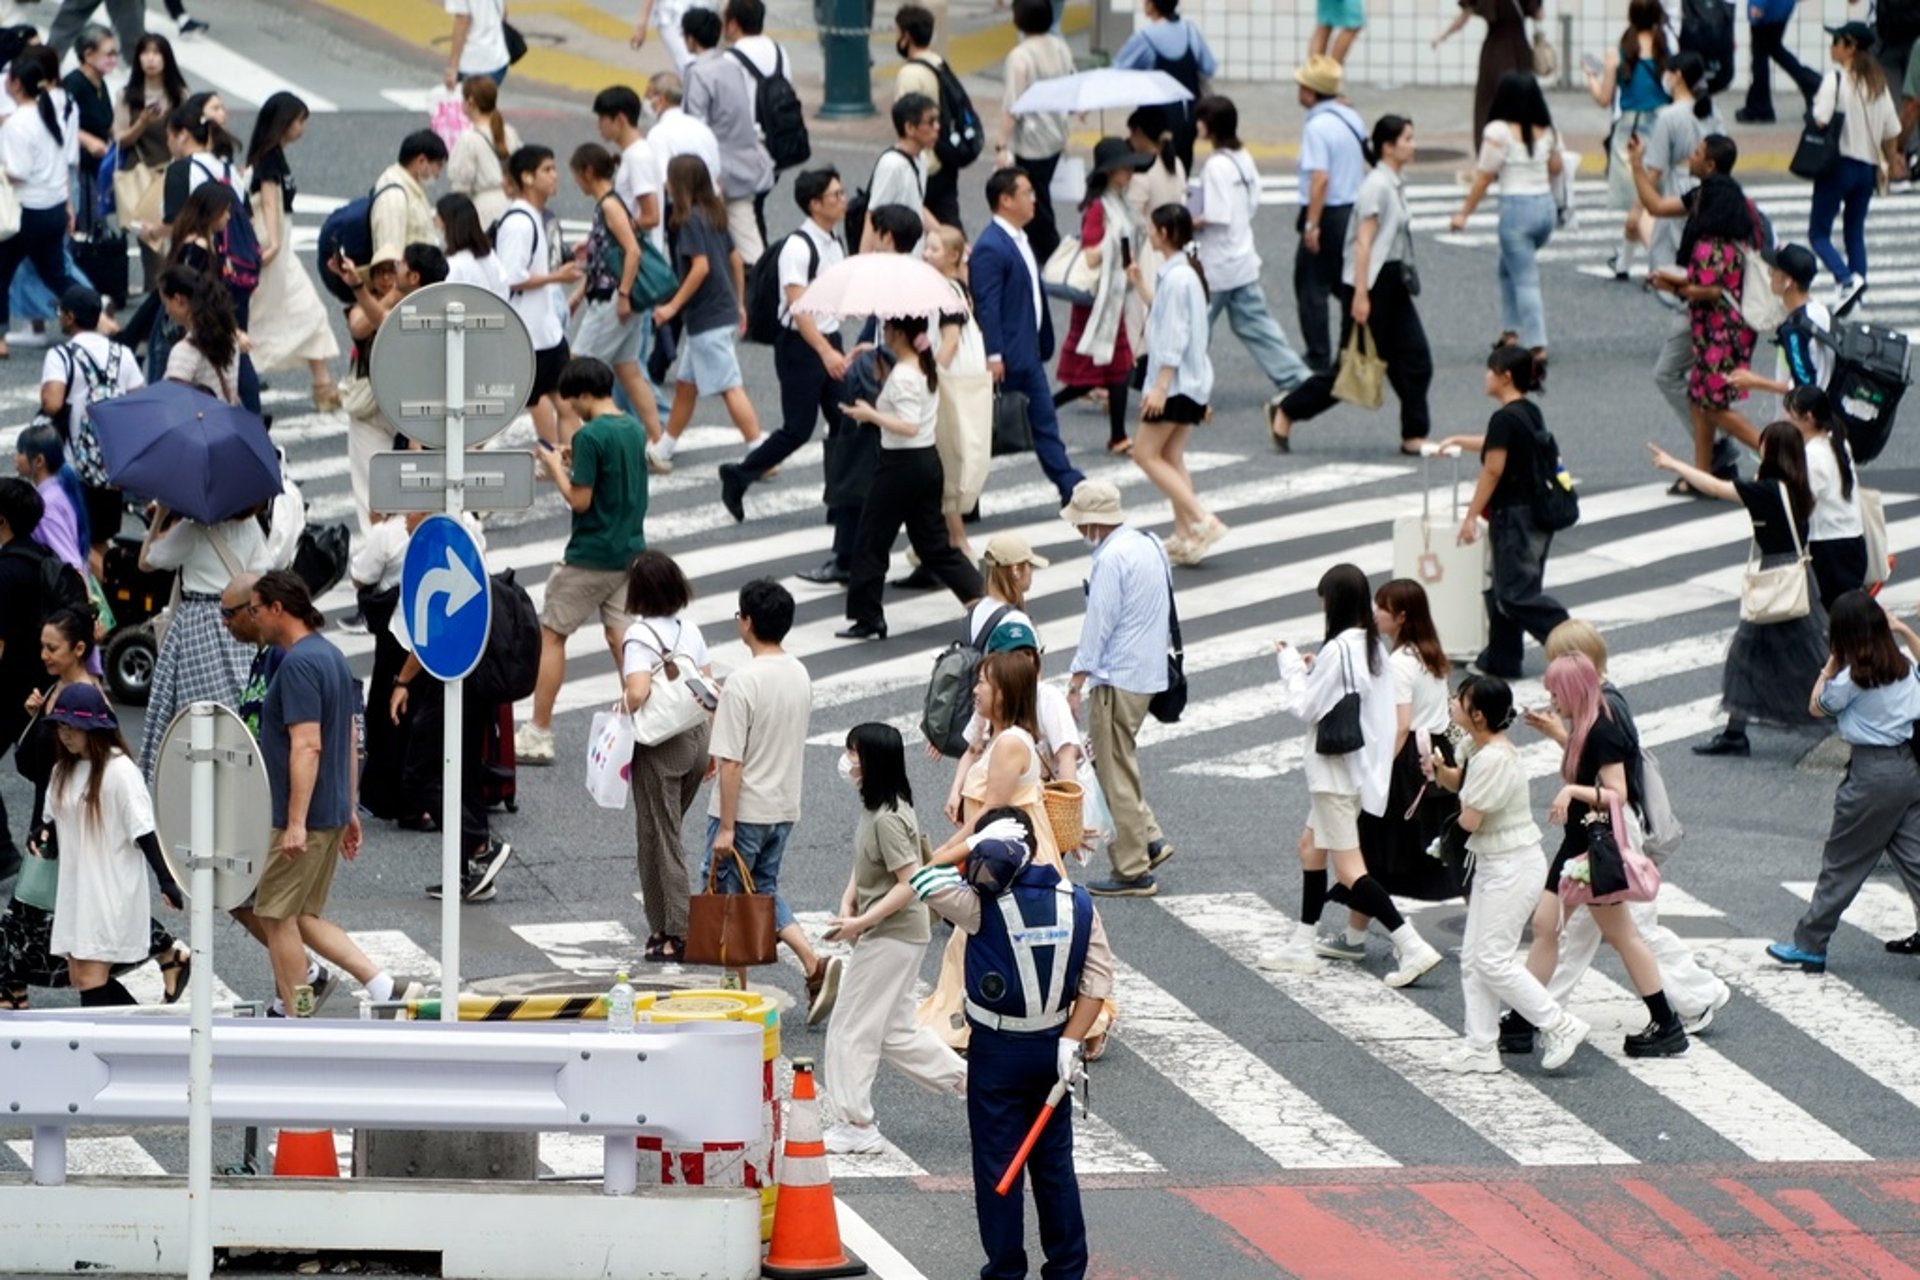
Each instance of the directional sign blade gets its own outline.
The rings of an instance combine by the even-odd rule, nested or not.
[[[438,512],[445,510],[445,454],[411,450],[375,453],[370,464],[370,508],[379,513]],[[525,510],[534,500],[535,467],[531,453],[505,449],[497,451],[468,451],[465,455],[465,480],[462,491],[464,508],[473,511]]]
[[[491,622],[491,599],[484,560],[472,535],[463,522],[445,515],[434,515],[421,522],[410,539],[403,568],[400,604],[409,627],[415,653],[428,673],[443,681],[462,679],[475,667],[485,650]]]

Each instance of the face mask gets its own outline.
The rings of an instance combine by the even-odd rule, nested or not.
[[[855,777],[856,771],[853,759],[849,754],[843,752],[837,761],[837,769],[840,777],[844,780],[853,781]]]
[[[1100,539],[1093,535],[1087,534],[1083,534],[1083,540],[1090,549],[1096,549],[1100,544]]]
[[[650,123],[658,120],[659,114],[655,105],[650,98],[642,102],[641,110],[643,119]]]
[[[911,46],[903,36],[896,41],[895,49],[899,56],[904,59],[908,57],[910,52]]]

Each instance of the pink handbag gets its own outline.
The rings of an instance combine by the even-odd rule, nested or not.
[[[1564,906],[1570,910],[1579,906],[1652,901],[1660,890],[1661,878],[1659,870],[1641,849],[1636,824],[1625,811],[1620,795],[1602,787],[1601,793],[1606,799],[1606,817],[1589,815],[1589,853],[1568,860],[1557,888]],[[1595,894],[1596,854],[1603,885],[1624,879],[1624,886]],[[1617,858],[1618,872],[1609,874]]]

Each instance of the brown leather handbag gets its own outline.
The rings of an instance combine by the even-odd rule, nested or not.
[[[775,898],[770,894],[755,893],[753,880],[745,862],[736,849],[732,855],[745,891],[738,893],[715,892],[719,858],[710,860],[705,893],[690,894],[685,960],[691,964],[737,967],[773,964],[776,959]]]

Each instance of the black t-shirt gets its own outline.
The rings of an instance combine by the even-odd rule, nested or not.
[[[249,186],[249,194],[258,194],[265,183],[272,182],[279,184],[282,195],[283,212],[290,215],[293,211],[296,190],[293,176],[282,149],[276,146],[260,157],[252,169]]]
[[[715,228],[702,209],[695,208],[680,227],[674,248],[679,276],[685,280],[692,258],[699,256],[707,257],[708,275],[689,300],[681,315],[685,332],[691,335],[737,324],[738,304],[735,298],[731,270],[732,239],[724,225]]]
[[[1520,400],[1498,408],[1490,417],[1484,439],[1482,456],[1495,449],[1506,450],[1506,463],[1489,503],[1490,509],[1527,505],[1531,502],[1537,446],[1535,418],[1539,410],[1528,401]]]
[[[1774,481],[1741,479],[1734,482],[1739,499],[1748,512],[1752,523],[1754,537],[1763,556],[1794,554],[1796,549],[1793,529],[1789,525],[1786,511],[1782,502],[1782,486]],[[1800,537],[1803,542],[1807,531],[1800,528]]]
[[[39,653],[42,624],[42,599],[39,555],[0,548],[0,640],[4,640],[4,650],[0,652],[0,725],[17,726],[25,721],[24,701],[28,693],[48,679]],[[9,741],[19,735],[16,728],[6,729],[3,736]]]
[[[1584,742],[1572,785],[1583,788],[1596,785],[1603,767],[1618,763],[1627,766],[1628,803],[1638,803],[1633,777],[1633,763],[1637,756],[1633,730],[1619,719],[1603,712],[1596,719]],[[1578,798],[1570,802],[1561,853],[1568,857],[1586,852],[1589,846],[1585,819],[1593,808]],[[1604,699],[1611,710],[1612,699]]]
[[[96,86],[77,68],[63,79],[62,85],[77,109],[79,126],[82,131],[104,142],[112,143],[114,110],[111,91],[105,83]],[[90,171],[97,169],[100,161],[83,150],[80,158],[82,169]]]

